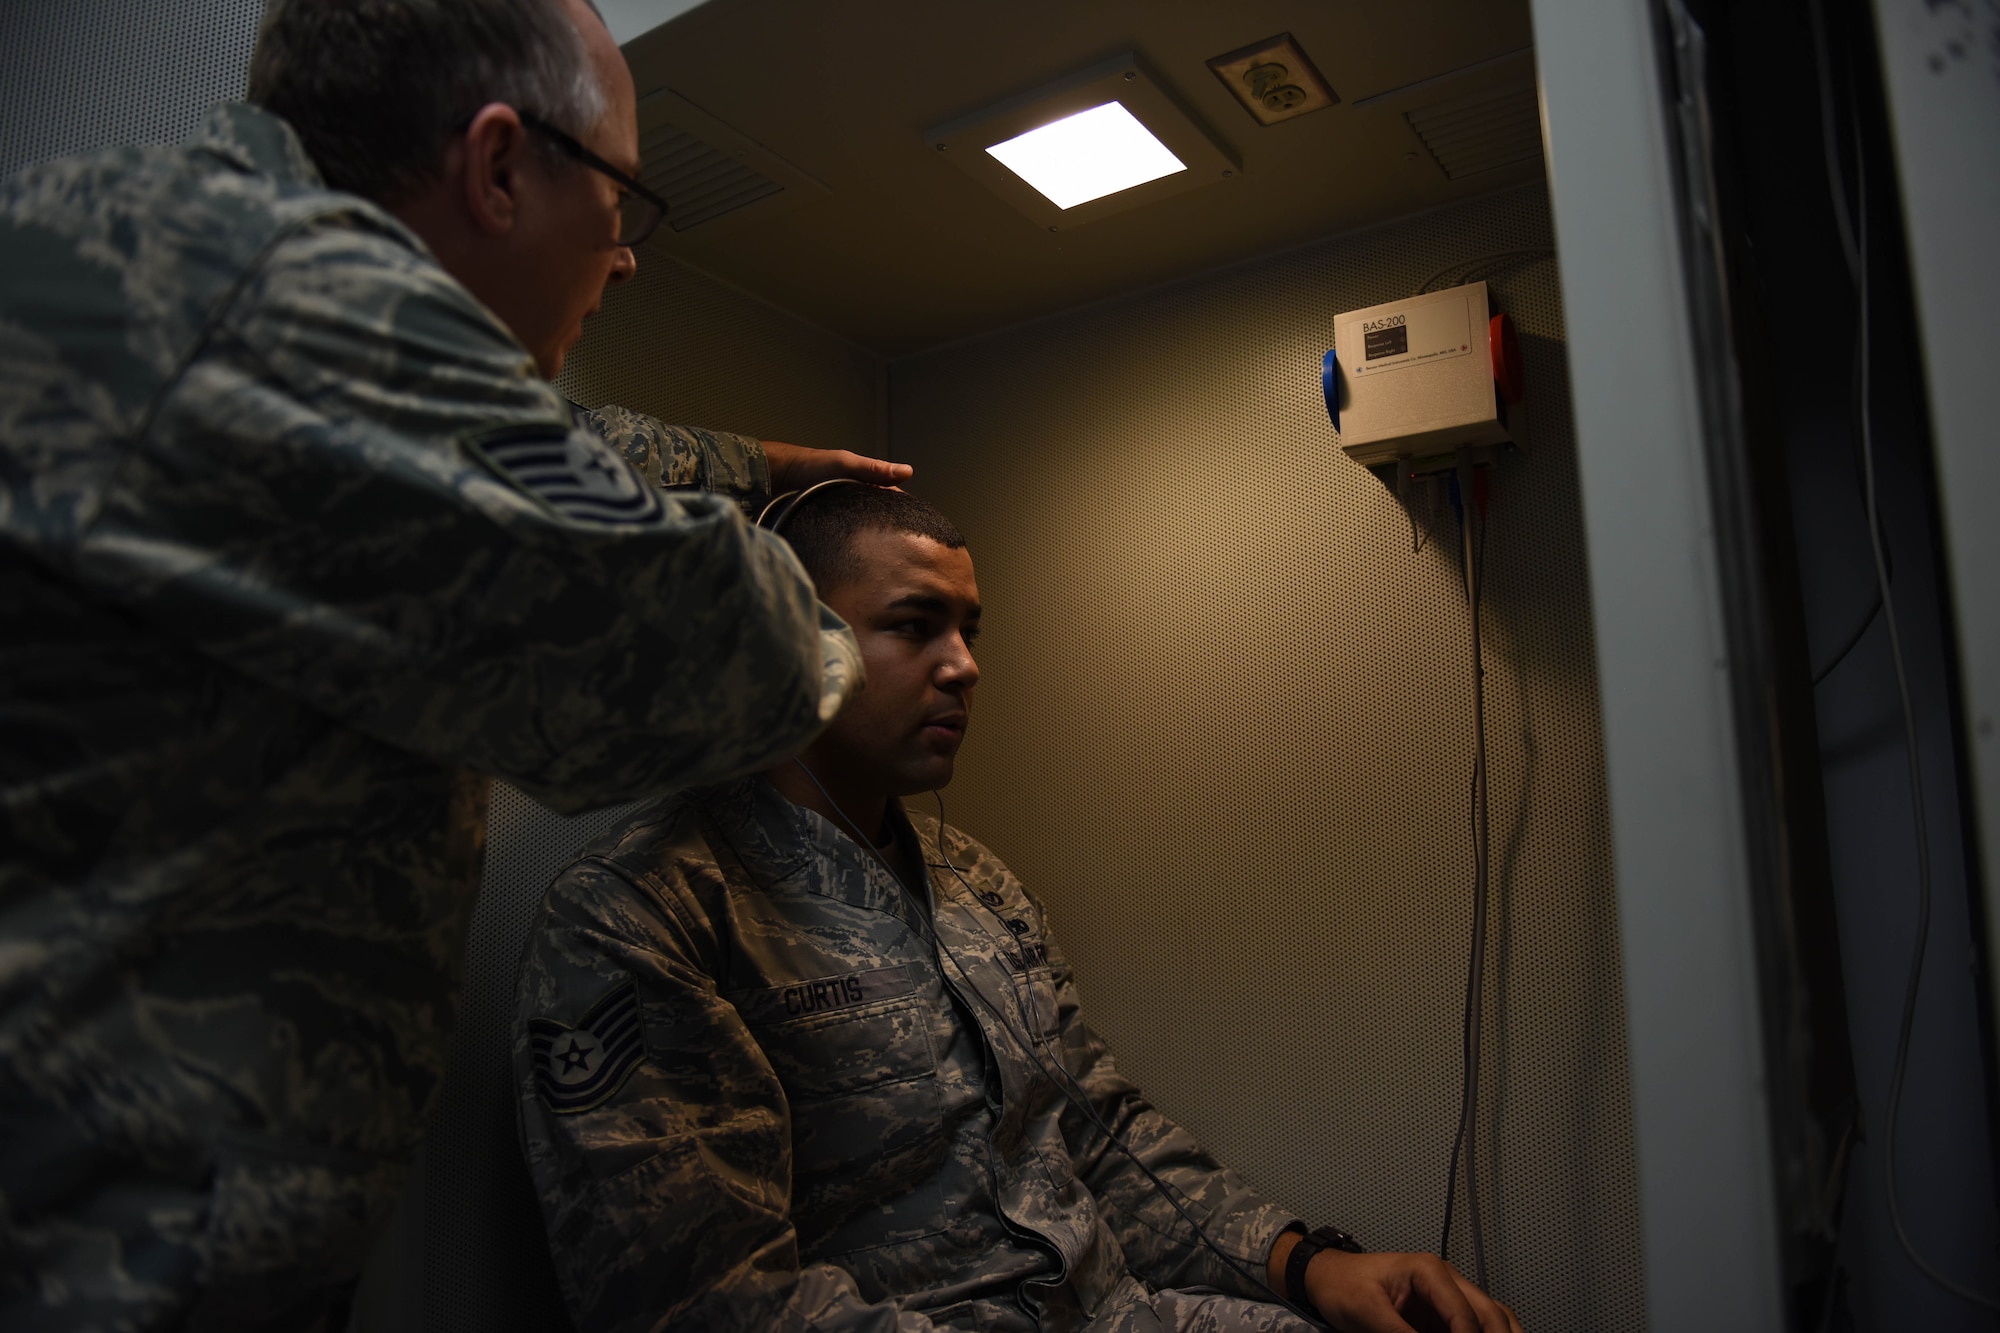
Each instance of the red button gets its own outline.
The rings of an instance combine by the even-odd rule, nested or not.
[[[1495,380],[1502,398],[1511,405],[1522,402],[1525,386],[1524,368],[1517,334],[1509,317],[1504,312],[1493,316],[1489,323],[1489,343]]]

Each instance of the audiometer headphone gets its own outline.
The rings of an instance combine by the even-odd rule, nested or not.
[[[784,525],[801,505],[812,496],[831,487],[869,484],[853,478],[834,478],[814,484],[801,490],[787,492],[774,497],[760,512],[756,520],[756,525],[781,536]]]

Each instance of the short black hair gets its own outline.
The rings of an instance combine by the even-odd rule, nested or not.
[[[263,22],[250,70],[247,99],[289,122],[328,185],[394,208],[437,177],[449,141],[483,105],[502,101],[579,137],[589,134],[607,103],[585,43],[560,0],[273,0]]]
[[[935,505],[908,492],[861,484],[843,484],[824,488],[805,498],[783,521],[780,531],[806,568],[822,598],[860,573],[860,563],[853,551],[854,538],[867,531],[903,532],[927,538],[949,549],[963,549],[968,544],[957,526]]]

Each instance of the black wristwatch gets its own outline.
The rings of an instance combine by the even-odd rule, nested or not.
[[[1352,1235],[1329,1225],[1309,1231],[1297,1242],[1288,1255],[1285,1273],[1287,1296],[1292,1304],[1306,1311],[1317,1310],[1308,1294],[1305,1283],[1306,1270],[1313,1258],[1323,1250],[1330,1249],[1359,1254],[1366,1251]]]

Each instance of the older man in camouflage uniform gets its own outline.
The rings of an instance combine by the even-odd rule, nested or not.
[[[578,420],[547,381],[607,285],[631,274],[637,141],[632,85],[610,36],[582,0],[287,0],[266,24],[247,105],[222,106],[188,148],[120,151],[36,168],[0,186],[0,1110],[0,1327],[308,1327],[333,1319],[399,1183],[440,1079],[484,825],[484,773],[497,773],[568,811],[767,766],[814,735],[860,678],[855,646],[780,542],[749,527],[730,500],[670,486],[762,491],[772,467],[894,476],[846,455],[826,459],[612,411]]]
[[[1352,1254],[1311,1241],[1287,1273],[1303,1224],[1218,1163],[1139,1094],[1080,1015],[1075,983],[1039,904],[995,856],[960,831],[903,810],[898,798],[948,783],[979,673],[971,651],[981,607],[965,542],[937,510],[903,493],[846,485],[808,497],[784,528],[827,601],[856,628],[870,683],[800,757],[763,775],[676,795],[568,867],[547,893],[519,981],[515,1059],[524,1146],[567,1302],[580,1329],[916,1333],[930,1329],[1124,1333],[1304,1333],[1316,1326],[1272,1296],[1281,1289],[1345,1329],[1408,1333],[1411,1320],[1461,1333],[1520,1333],[1512,1315],[1433,1256]]]

